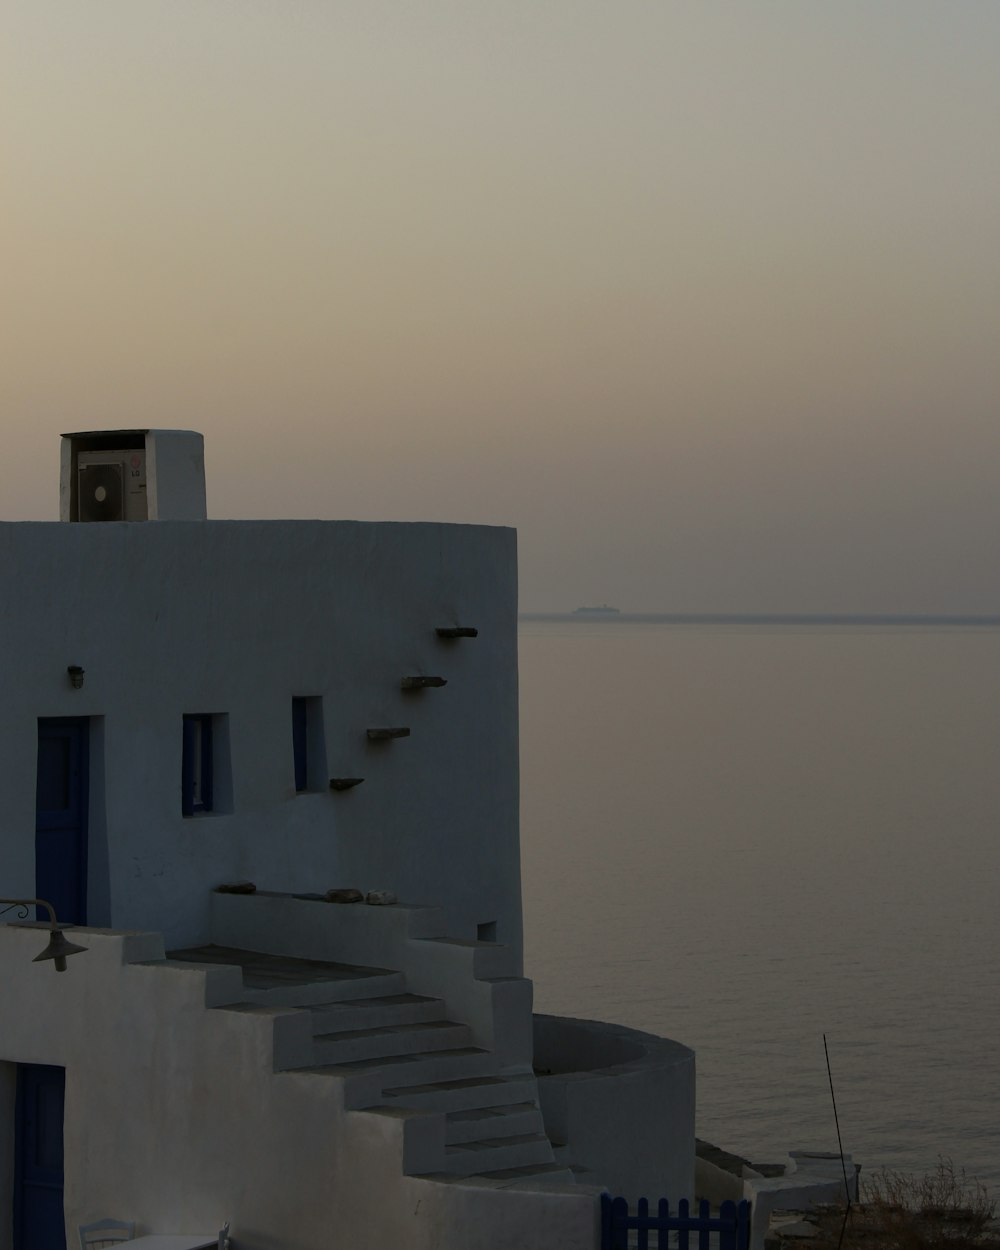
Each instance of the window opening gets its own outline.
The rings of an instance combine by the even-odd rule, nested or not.
[[[182,798],[182,814],[188,817],[200,812],[213,812],[213,771],[214,753],[213,716],[209,714],[185,714],[183,719]]]
[[[327,787],[327,767],[322,702],[322,698],[317,696],[297,696],[292,698],[292,737],[295,790],[297,794],[313,791],[325,791]]]

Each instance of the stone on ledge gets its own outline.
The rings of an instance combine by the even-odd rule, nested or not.
[[[347,904],[356,903],[364,901],[364,894],[360,890],[353,888],[333,888],[326,891],[324,897],[326,901],[334,903]]]

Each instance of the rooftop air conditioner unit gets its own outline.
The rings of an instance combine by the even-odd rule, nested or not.
[[[77,484],[78,518],[81,522],[130,521],[147,520],[146,476],[146,458],[144,449],[110,449],[97,451],[79,451],[77,464],[78,480]]]
[[[85,522],[168,520],[206,520],[203,436],[193,431],[158,429],[127,429],[63,434],[61,441],[60,516],[62,521]]]

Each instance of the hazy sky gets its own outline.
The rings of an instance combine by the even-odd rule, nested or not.
[[[475,520],[519,527],[523,608],[557,609],[606,600],[634,610],[1000,610],[1000,3],[992,0],[104,0],[3,0],[0,10],[0,395],[0,520],[55,518],[60,431],[155,425],[196,428],[206,434],[210,516]]]

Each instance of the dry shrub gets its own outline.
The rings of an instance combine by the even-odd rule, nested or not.
[[[956,1168],[950,1158],[941,1157],[935,1170],[918,1177],[883,1167],[862,1178],[859,1202],[851,1207],[843,1234],[843,1250],[938,1250],[970,1250],[974,1247],[1000,1246],[1000,1228],[996,1226],[997,1202],[982,1183]],[[817,1248],[837,1247],[844,1224],[844,1208],[827,1210],[822,1216]]]

